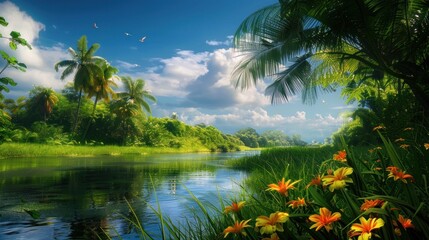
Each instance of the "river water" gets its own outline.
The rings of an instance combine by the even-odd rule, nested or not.
[[[164,216],[170,217],[173,221],[179,223],[192,218],[191,208],[197,209],[195,201],[191,199],[189,191],[205,204],[209,203],[219,205],[219,195],[226,200],[240,190],[238,185],[245,177],[246,173],[225,167],[225,162],[232,158],[256,154],[256,152],[239,152],[233,153],[156,154],[152,155],[86,157],[38,158],[0,159],[0,240],[75,239],[105,239],[105,231],[114,239],[114,235],[119,234],[118,239],[139,239],[139,233],[132,228],[126,218],[131,218],[132,214],[127,204],[129,202],[146,231],[150,232],[156,240],[159,233],[159,219],[151,208],[160,208]]]

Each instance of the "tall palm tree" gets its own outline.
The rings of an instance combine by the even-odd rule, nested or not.
[[[412,91],[423,109],[429,109],[429,45],[427,40],[429,35],[429,3],[424,0],[409,1],[367,0],[344,1],[330,0],[323,1],[307,0],[279,0],[279,4],[269,6],[256,12],[245,19],[237,30],[234,40],[235,48],[244,56],[236,68],[233,75],[237,86],[245,88],[255,83],[261,78],[274,77],[274,81],[265,91],[275,101],[283,101],[299,91],[304,90],[304,97],[313,100],[317,95],[318,86],[327,87],[334,83],[347,84],[354,75],[355,70],[365,67],[373,71],[375,79],[387,75],[402,80]]]
[[[77,51],[71,48],[68,49],[72,59],[68,60],[64,60],[59,62],[55,64],[55,69],[58,73],[59,68],[65,68],[61,76],[61,80],[63,80],[68,76],[75,72],[74,78],[73,80],[74,84],[74,88],[79,92],[78,104],[75,117],[76,118],[73,127],[72,131],[75,132],[78,122],[79,114],[83,92],[88,92],[89,90],[94,84],[95,79],[103,75],[103,73],[100,67],[96,62],[105,60],[100,57],[94,56],[95,52],[97,51],[100,46],[99,44],[93,44],[88,50],[86,36],[82,36],[77,43]]]
[[[95,113],[97,104],[99,99],[103,99],[105,102],[109,102],[109,101],[117,96],[112,87],[118,87],[114,80],[118,80],[120,78],[116,74],[119,70],[111,65],[106,61],[100,61],[99,64],[104,74],[95,78],[94,85],[89,88],[88,93],[88,98],[95,97],[92,114],[91,113],[91,118],[87,125],[83,135],[83,140],[85,140],[87,133],[94,118]]]
[[[120,98],[138,106],[140,110],[144,109],[147,113],[151,114],[151,109],[149,105],[145,99],[147,99],[155,103],[156,103],[156,99],[149,91],[145,89],[145,81],[142,79],[138,79],[134,80],[130,77],[128,76],[124,76],[126,77],[121,77],[121,79],[123,83],[125,88],[125,92],[117,93]]]
[[[100,98],[107,102],[116,97],[116,94],[112,88],[112,87],[118,87],[115,81],[120,79],[119,76],[115,75],[120,70],[110,65],[107,61],[102,61],[100,64],[103,73],[104,74],[95,78],[94,85],[90,87],[88,93],[88,97],[95,97],[92,115],[94,115],[96,108],[97,103]]]

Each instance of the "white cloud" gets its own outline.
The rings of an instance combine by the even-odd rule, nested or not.
[[[351,109],[355,109],[356,107],[356,105],[349,105],[345,106],[339,106],[333,107],[330,109],[336,110],[340,110]]]
[[[139,67],[139,65],[120,60],[116,60],[115,62],[117,67],[120,69],[122,69],[126,71],[129,71],[138,67]]]
[[[188,92],[185,88],[201,75],[205,74],[207,71],[206,63],[209,52],[194,53],[193,51],[178,50],[176,56],[164,59],[154,59],[154,61],[160,62],[158,66],[148,68],[142,71],[126,74],[134,78],[144,78],[147,84],[147,89],[151,90],[154,96],[174,96],[180,98],[182,98],[186,96]]]
[[[319,114],[309,117],[305,111],[298,111],[291,115],[279,114],[273,114],[261,107],[252,108],[250,107],[235,107],[225,108],[222,112],[210,111],[205,108],[175,108],[170,111],[162,110],[165,116],[170,116],[173,110],[178,113],[179,119],[190,125],[194,125],[202,123],[215,126],[225,133],[233,133],[242,128],[249,127],[256,129],[260,133],[267,130],[274,129],[283,131],[288,135],[298,134],[302,136],[304,140],[309,141],[316,139],[322,142],[325,137],[329,136],[345,123],[350,120],[347,115],[341,113],[335,117],[330,114],[323,115]]]
[[[207,73],[198,77],[193,84],[189,84],[188,87],[187,104],[194,106],[217,108],[231,107],[241,105],[263,106],[269,104],[268,98],[264,97],[263,90],[264,88],[262,84],[257,88],[251,88],[245,91],[238,91],[231,83],[231,74],[238,59],[234,57],[233,49],[217,49],[209,55],[207,63]]]
[[[212,46],[231,46],[232,44],[233,36],[229,36],[228,35],[227,40],[223,41],[211,40],[206,40],[206,44]]]

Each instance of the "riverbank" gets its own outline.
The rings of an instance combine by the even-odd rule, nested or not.
[[[49,145],[43,144],[21,143],[4,143],[0,145],[0,159],[4,158],[25,157],[61,156],[73,156],[82,157],[102,155],[123,155],[136,154],[141,155],[157,153],[179,153],[202,152],[210,152],[210,150],[203,146],[196,145],[176,148],[164,147],[129,146],[89,146],[67,145]],[[240,150],[249,150],[245,147],[240,147]]]

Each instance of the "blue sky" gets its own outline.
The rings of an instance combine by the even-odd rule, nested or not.
[[[0,28],[0,33],[7,34],[13,29],[20,32],[33,46],[33,50],[20,48],[13,54],[28,66],[27,72],[22,73],[12,69],[5,70],[4,74],[15,79],[18,83],[5,97],[27,96],[30,89],[37,85],[49,87],[59,91],[71,78],[61,82],[53,67],[56,62],[69,58],[67,47],[76,48],[76,42],[82,35],[86,35],[89,44],[98,43],[102,46],[95,54],[103,57],[120,70],[119,75],[145,79],[147,87],[158,100],[156,104],[151,105],[154,117],[168,117],[175,111],[181,120],[190,125],[201,123],[214,126],[227,133],[233,133],[241,128],[250,127],[254,128],[260,133],[265,130],[272,129],[283,130],[287,135],[300,134],[303,139],[309,142],[313,140],[321,141],[332,134],[347,120],[345,112],[351,111],[354,106],[346,105],[339,92],[321,95],[315,105],[302,105],[300,96],[293,96],[288,103],[272,105],[264,94],[264,89],[268,82],[261,81],[257,87],[242,91],[231,86],[229,76],[237,60],[231,44],[232,36],[239,25],[248,15],[261,8],[277,2],[273,0],[205,0],[166,0],[162,1],[150,0],[97,0],[85,1],[16,0],[0,2],[0,14],[11,24],[6,28]],[[0,49],[6,49],[6,41],[0,41]],[[138,40],[145,36],[144,43]],[[98,28],[93,28],[94,22]]]

